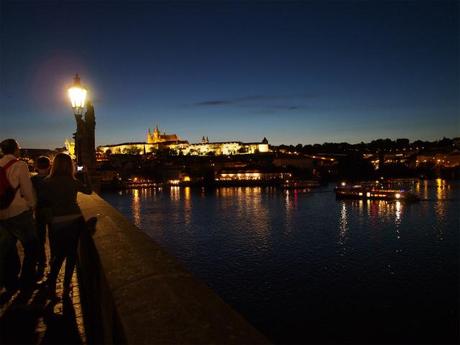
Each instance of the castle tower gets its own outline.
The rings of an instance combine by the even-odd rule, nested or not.
[[[158,125],[156,125],[153,131],[153,133],[150,128],[148,128],[147,139],[147,143],[152,144],[153,144],[157,143],[161,141],[161,134],[159,130]]]
[[[160,132],[157,124],[156,126],[153,133],[153,142],[155,143],[159,141],[160,141]]]
[[[152,140],[151,136],[152,136],[150,128],[148,128],[146,142],[150,144],[151,142],[152,144]]]

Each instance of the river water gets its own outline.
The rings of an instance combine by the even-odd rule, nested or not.
[[[207,189],[174,188],[161,190],[147,189],[118,192],[105,192],[102,196],[165,249],[180,260],[187,269],[203,280],[219,295],[272,341],[280,343],[456,343],[459,339],[459,283],[460,183],[436,180],[416,182],[415,191],[424,199],[417,203],[374,201],[336,201],[332,185],[308,192],[252,187]]]

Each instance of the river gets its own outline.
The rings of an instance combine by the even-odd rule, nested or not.
[[[459,338],[459,280],[460,183],[434,180],[415,183],[415,190],[422,198],[421,202],[407,204],[403,202],[336,200],[332,184],[309,192],[253,187],[206,189],[198,189],[172,187],[163,190],[147,189],[102,193],[103,197],[167,251],[179,259],[188,270],[204,281],[220,296],[270,339],[277,343],[424,343],[458,342]]]

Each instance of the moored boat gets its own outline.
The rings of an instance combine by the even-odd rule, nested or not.
[[[409,191],[404,189],[386,188],[379,184],[363,183],[350,185],[343,182],[335,188],[336,198],[341,199],[361,199],[378,200],[411,201],[418,201],[419,199],[417,195]]]

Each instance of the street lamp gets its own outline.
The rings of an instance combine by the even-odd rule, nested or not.
[[[77,126],[76,134],[74,134],[75,144],[75,154],[78,167],[83,165],[82,152],[82,143],[84,127],[83,123],[82,118],[83,111],[86,105],[86,100],[87,90],[82,86],[80,82],[80,78],[78,74],[76,74],[73,81],[73,85],[68,89],[68,93],[74,113]]]
[[[80,82],[80,78],[78,74],[76,74],[74,78],[74,82],[72,86],[68,89],[68,93],[71,103],[75,115],[82,115],[83,110],[85,106],[87,91],[84,87],[82,87]]]

